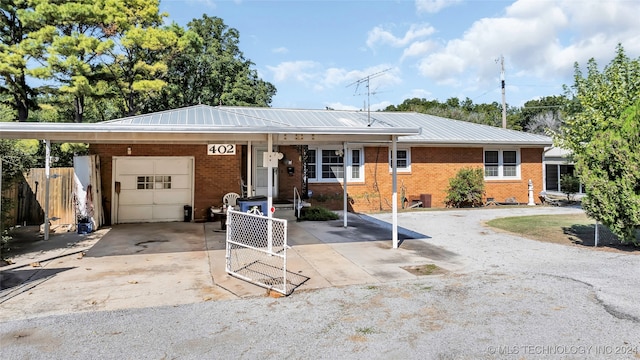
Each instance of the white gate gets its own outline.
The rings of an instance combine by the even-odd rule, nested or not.
[[[265,216],[229,210],[227,214],[226,257],[226,272],[231,275],[266,288],[288,295],[295,286],[287,278],[286,262],[287,240],[287,220],[271,218]]]

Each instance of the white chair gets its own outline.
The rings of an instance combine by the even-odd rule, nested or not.
[[[230,206],[236,207],[237,205],[237,200],[240,196],[239,194],[232,192],[228,193],[223,196],[223,204]]]

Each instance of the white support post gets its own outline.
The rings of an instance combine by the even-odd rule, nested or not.
[[[348,160],[347,151],[347,144],[345,141],[343,144],[343,227],[347,229],[348,223],[348,215],[347,182],[348,175],[347,172],[348,167],[347,166],[347,158]]]
[[[50,140],[45,140],[46,151],[45,152],[45,198],[44,221],[44,240],[49,240],[49,229],[50,231],[49,222],[49,202],[50,180]]]
[[[272,214],[271,210],[273,205],[273,174],[272,161],[271,161],[273,155],[273,143],[272,134],[268,133],[268,139],[267,150],[269,154],[269,161],[267,163],[267,188],[268,203],[266,211],[267,211],[268,223],[268,232],[267,236],[268,248],[269,253],[272,253],[273,245],[272,222]]]
[[[398,248],[398,217],[397,210],[398,212],[397,197],[397,136],[393,134],[392,139],[392,234],[393,248],[396,249]]]

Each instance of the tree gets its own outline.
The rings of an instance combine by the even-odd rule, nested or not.
[[[16,111],[18,121],[27,121],[30,109],[35,108],[35,100],[36,92],[27,83],[27,63],[30,57],[23,45],[23,41],[32,29],[24,25],[19,15],[19,11],[27,9],[28,5],[27,0],[0,0],[0,92],[3,104],[7,104]]]
[[[115,93],[121,100],[122,116],[129,116],[137,114],[141,108],[144,97],[154,93],[158,93],[167,83],[164,79],[168,69],[166,60],[171,54],[180,52],[177,34],[169,29],[161,28],[162,18],[167,15],[159,14],[159,0],[127,0],[125,1],[113,1],[113,5],[105,8],[106,15],[111,26],[107,33],[115,39],[114,48],[107,51],[108,56],[103,57],[103,71],[107,72],[114,87]]]
[[[520,128],[532,133],[543,134],[548,134],[558,130],[563,121],[565,109],[567,107],[568,101],[565,96],[547,96],[541,98],[527,101],[521,109],[518,121]]]
[[[447,207],[474,207],[482,205],[485,192],[484,173],[482,168],[464,168],[459,170],[455,177],[450,179],[449,183],[448,194],[445,200]]]
[[[600,132],[598,136],[584,146],[584,151],[576,159],[576,169],[580,172],[587,191],[587,196],[583,201],[583,207],[588,215],[603,223],[625,243],[631,242],[640,246],[636,233],[640,228],[640,100],[635,105],[631,107],[616,121],[610,121],[609,127]]]
[[[57,88],[60,93],[72,95],[73,100],[74,122],[83,122],[84,118],[86,98],[96,93],[104,82],[95,71],[104,53],[113,47],[113,42],[109,37],[110,19],[106,16],[105,9],[112,5],[110,1],[79,0],[67,1],[45,0],[29,0],[32,7],[19,12],[24,25],[39,29],[34,31],[22,42],[29,55],[36,59],[40,66],[29,71],[35,76],[62,85]]]
[[[17,178],[22,174],[30,169],[35,163],[33,155],[37,149],[37,141],[29,140],[12,140],[0,139],[0,161],[2,161],[2,186],[0,193],[4,190],[10,189],[15,183]],[[4,226],[8,214],[14,205],[12,199],[0,196],[1,205],[0,222],[0,255],[5,251],[4,247],[11,238],[5,235]]]
[[[572,151],[577,173],[588,194],[583,200],[583,207],[588,215],[601,222],[608,227],[625,242],[638,243],[635,235],[640,223],[640,59],[632,60],[625,55],[623,47],[618,45],[616,57],[600,72],[595,61],[591,58],[587,67],[587,76],[583,77],[577,63],[575,67],[575,82],[572,88],[574,97],[572,101],[573,113],[569,115],[556,140],[562,147]]]
[[[612,122],[617,121],[622,113],[640,98],[640,59],[631,60],[626,55],[622,46],[618,44],[615,58],[600,72],[595,59],[589,59],[587,66],[587,74],[584,78],[577,62],[574,66],[574,84],[571,88],[565,87],[568,98],[573,98],[571,102],[571,112],[561,130],[562,132],[556,139],[561,146],[572,151],[576,155],[580,155],[584,150],[584,144],[599,136],[600,132],[609,128]]]
[[[175,24],[169,27],[175,33],[184,47],[179,53],[171,54],[167,62],[168,68],[166,79],[168,85],[145,105],[145,112],[202,104],[216,106],[221,104],[247,106],[245,105],[269,106],[276,90],[273,85],[260,79],[256,71],[251,68],[254,64],[246,59],[239,48],[239,31],[225,25],[221,19],[204,15],[201,19],[195,19],[189,22],[187,31]]]

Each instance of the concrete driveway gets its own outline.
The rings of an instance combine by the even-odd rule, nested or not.
[[[3,289],[0,293],[0,321],[13,320],[67,313],[183,304],[266,295],[266,290],[225,274],[225,233],[220,230],[220,223],[164,223],[118,225],[84,236],[75,234],[63,240],[61,248],[32,253],[15,258],[16,263],[2,268]],[[477,271],[488,266],[497,268],[513,262],[506,257],[513,250],[502,235],[491,242],[504,249],[501,253],[487,254],[487,248],[478,246],[454,247],[447,243],[447,238],[467,238],[470,244],[477,238],[483,238],[483,245],[493,231],[482,226],[484,219],[519,214],[581,212],[578,208],[536,208],[419,212],[401,214],[401,247],[396,250],[391,249],[390,214],[380,214],[373,217],[350,214],[348,227],[344,229],[342,220],[327,222],[295,222],[292,212],[280,211],[278,215],[289,220],[289,235],[288,270],[308,279],[292,293],[313,289],[356,284],[371,284],[416,279],[415,275],[402,268],[433,263],[452,274]],[[536,248],[536,242],[526,241],[526,246]],[[50,241],[59,241],[55,235]]]
[[[75,312],[109,310],[179,304],[267,295],[267,290],[228,275],[225,271],[225,232],[220,231],[220,223],[173,223],[124,224],[102,229],[88,235],[69,233],[52,235],[48,244],[42,240],[34,242],[34,246],[44,246],[43,250],[29,251],[12,259],[16,263],[2,268],[2,289],[0,293],[1,321]],[[380,283],[394,280],[413,279],[417,277],[400,267],[437,262],[444,268],[455,271],[458,267],[454,254],[420,241],[406,242],[403,248],[391,252],[390,230],[386,226],[365,220],[351,213],[348,227],[344,229],[342,220],[326,222],[296,222],[292,211],[283,210],[278,215],[289,220],[289,233],[288,270],[306,279],[294,292],[327,287],[357,284]],[[407,240],[426,236],[408,232],[399,238]]]

